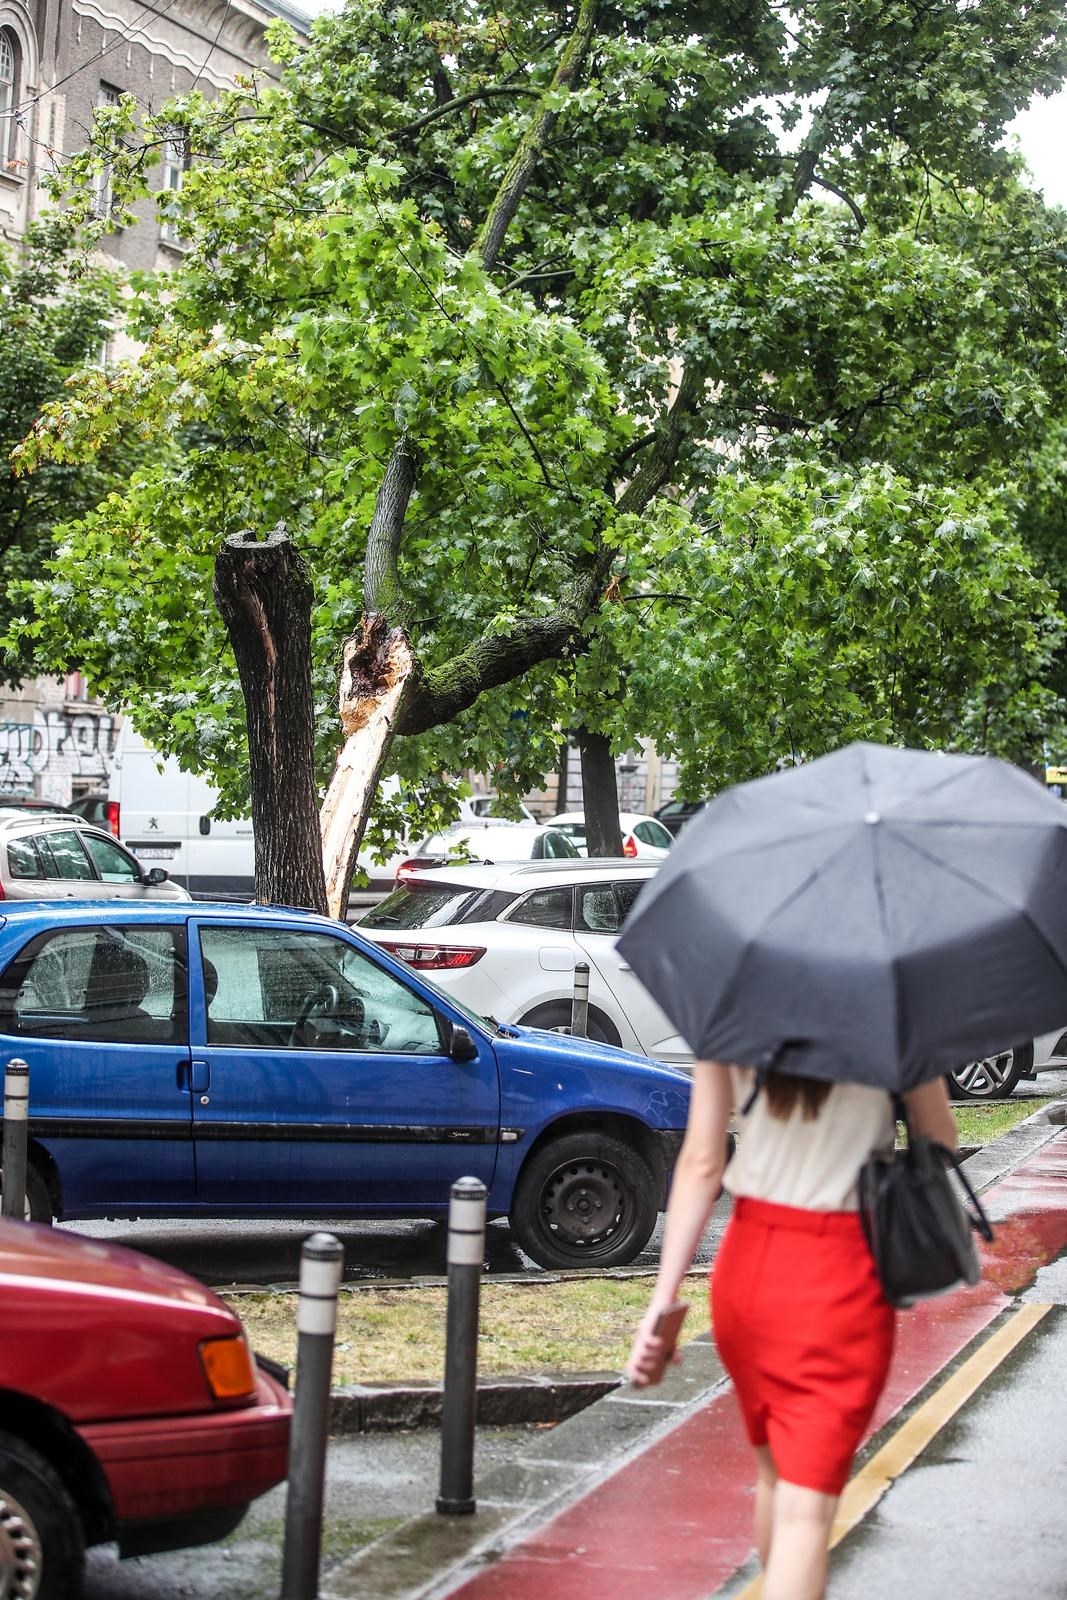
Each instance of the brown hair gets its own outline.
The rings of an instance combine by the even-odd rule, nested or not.
[[[797,1075],[788,1075],[771,1070],[766,1076],[764,1087],[769,1112],[774,1117],[784,1120],[790,1116],[799,1102],[804,1120],[814,1120],[828,1097],[831,1086],[830,1082]]]

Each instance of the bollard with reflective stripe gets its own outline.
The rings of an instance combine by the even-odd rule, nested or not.
[[[7,1064],[4,1079],[2,1165],[0,1172],[0,1215],[21,1218],[25,1218],[29,1087],[29,1066],[22,1058],[13,1058]]]
[[[475,1512],[473,1493],[473,1467],[477,1393],[477,1346],[481,1276],[484,1262],[487,1188],[477,1179],[465,1176],[451,1186],[448,1239],[448,1285],[445,1374],[442,1407],[440,1489],[435,1508],[441,1514],[467,1514]]]
[[[301,1254],[297,1362],[290,1445],[281,1593],[281,1600],[317,1600],[320,1568],[321,1533],[333,1355],[338,1296],[343,1264],[343,1246],[334,1235],[319,1232],[305,1241]]]
[[[588,1015],[590,968],[588,963],[580,962],[575,964],[571,1019],[571,1035],[578,1037],[586,1037],[588,1032]]]

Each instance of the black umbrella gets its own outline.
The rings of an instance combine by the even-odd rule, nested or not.
[[[618,948],[698,1056],[903,1090],[953,1067],[1067,1023],[1067,807],[1020,770],[994,759],[855,744],[830,755],[724,792],[687,826],[635,908]]]

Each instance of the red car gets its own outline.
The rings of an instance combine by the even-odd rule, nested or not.
[[[130,1251],[9,1219],[0,1219],[0,1595],[39,1600],[73,1600],[79,1591],[85,1546],[115,1540],[123,1557],[208,1542],[232,1531],[253,1499],[286,1477],[291,1403],[284,1385],[251,1356],[240,1321],[218,1297],[183,1272]]]

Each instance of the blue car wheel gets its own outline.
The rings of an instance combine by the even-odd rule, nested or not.
[[[536,1263],[547,1269],[622,1266],[633,1260],[647,1244],[658,1217],[658,1192],[650,1167],[638,1150],[609,1135],[579,1132],[563,1136],[534,1152],[520,1175],[508,1221],[522,1250]]]

